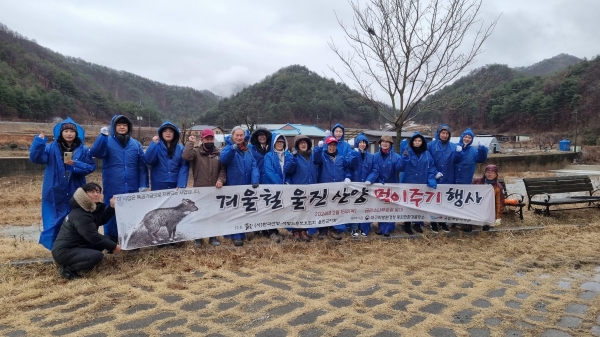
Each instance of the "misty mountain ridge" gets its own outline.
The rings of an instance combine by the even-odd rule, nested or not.
[[[519,72],[527,75],[538,76],[544,76],[559,72],[564,70],[570,66],[582,61],[583,60],[574,56],[567,54],[562,53],[560,54],[548,59],[545,59],[532,65],[524,67],[518,67],[512,68]]]

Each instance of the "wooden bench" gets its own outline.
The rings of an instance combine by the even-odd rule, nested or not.
[[[528,210],[532,209],[532,205],[537,205],[546,207],[543,211],[546,216],[550,215],[550,207],[560,205],[583,204],[587,204],[586,206],[570,208],[558,208],[551,211],[564,210],[569,210],[593,207],[597,207],[600,201],[600,197],[593,194],[600,190],[595,190],[589,177],[584,175],[578,176],[545,177],[543,178],[527,178],[523,179],[525,186],[528,199]],[[552,196],[556,194],[569,194],[572,193],[579,193],[579,195],[558,196]]]
[[[505,203],[504,207],[505,211],[507,210],[512,211],[517,214],[518,214],[520,219],[523,220],[523,207],[527,205],[524,202],[524,196],[518,193],[514,193],[508,194],[506,186],[504,179],[498,177],[498,181],[501,185],[503,189],[503,192],[505,199],[515,199],[519,202],[516,204],[507,204]]]

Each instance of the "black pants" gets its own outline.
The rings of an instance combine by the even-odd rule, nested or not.
[[[71,248],[69,249],[62,249],[58,251],[52,251],[52,255],[56,263],[69,270],[70,271],[88,271],[101,262],[105,255],[99,250],[88,248]]]

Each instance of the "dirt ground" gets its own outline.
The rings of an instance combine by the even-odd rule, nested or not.
[[[174,248],[149,248],[107,256],[100,266],[79,280],[67,281],[61,278],[54,264],[10,265],[9,261],[49,258],[49,252],[36,243],[17,237],[0,237],[0,334],[31,336],[61,335],[82,336],[180,336],[193,335],[248,336],[397,336],[591,336],[600,323],[600,297],[585,287],[591,283],[600,285],[600,225],[598,209],[558,212],[551,217],[543,217],[526,210],[523,222],[512,214],[505,215],[501,229],[528,228],[537,230],[505,231],[476,234],[434,234],[428,231],[414,239],[395,234],[391,240],[372,235],[365,239],[353,240],[346,234],[341,242],[318,240],[307,243],[297,242],[288,237],[279,245],[262,238],[255,238],[239,249],[224,239],[221,247],[197,246],[190,242]],[[32,177],[0,178],[0,217],[3,223],[28,225],[40,222],[40,180]],[[100,174],[92,174],[88,180],[100,182]],[[509,181],[523,175],[504,177]]]

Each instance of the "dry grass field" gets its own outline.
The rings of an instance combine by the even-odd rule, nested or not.
[[[9,261],[50,257],[49,252],[36,243],[16,238],[0,237],[0,334],[36,336],[56,335],[89,336],[175,336],[198,335],[244,336],[302,336],[377,335],[428,336],[448,328],[457,336],[472,336],[474,331],[487,330],[490,336],[504,336],[515,330],[518,336],[540,336],[556,327],[573,304],[587,306],[582,313],[571,315],[582,322],[574,328],[557,327],[573,336],[588,336],[600,311],[600,295],[583,301],[580,286],[600,274],[600,225],[598,208],[555,213],[551,218],[526,212],[524,222],[509,214],[503,221],[503,228],[544,226],[543,230],[485,233],[478,235],[437,235],[427,231],[418,240],[402,238],[386,239],[373,235],[366,239],[352,240],[346,234],[341,242],[325,240],[302,243],[287,239],[276,245],[263,238],[254,238],[243,247],[237,249],[227,240],[220,247],[196,246],[189,242],[175,248],[149,248],[108,256],[101,265],[82,279],[71,281],[62,280],[53,264],[10,265]],[[41,182],[31,177],[0,178],[0,223],[29,225],[40,222],[40,200]],[[540,176],[539,172],[507,176],[507,182],[522,176]],[[94,173],[88,180],[99,182],[101,177]]]

